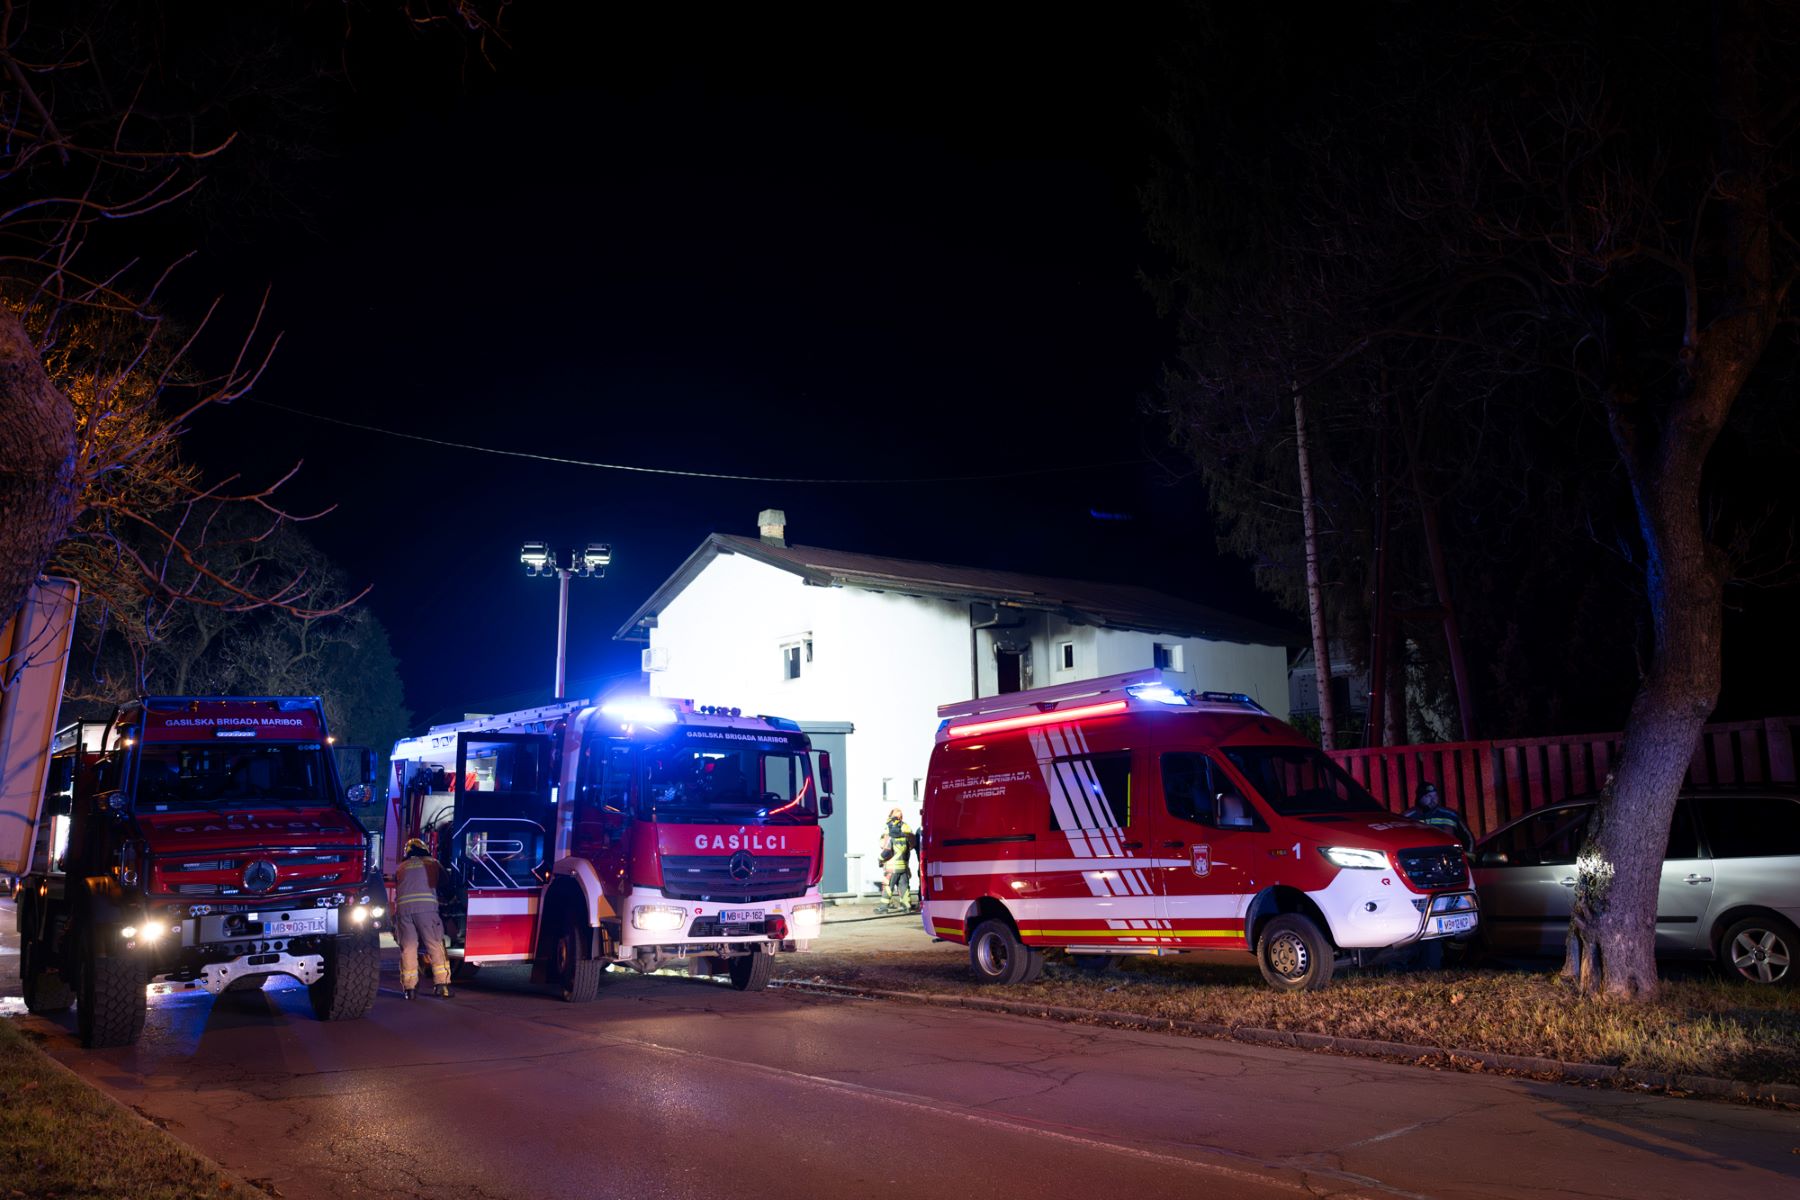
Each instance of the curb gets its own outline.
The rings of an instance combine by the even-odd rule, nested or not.
[[[1242,1027],[1110,1011],[1030,1004],[1003,1000],[887,990],[804,980],[773,980],[772,986],[836,995],[868,997],[1066,1021],[1087,1021],[1158,1031],[1175,1032],[1249,1044],[1324,1051],[1353,1056],[1401,1059],[1416,1063],[1429,1062],[1466,1071],[1471,1066],[1569,1081],[1682,1093],[1750,1103],[1767,1103],[1800,1108],[1800,1085],[1746,1082],[1552,1059],[1252,1027]]]
[[[226,1167],[145,1115],[135,1107],[126,1103],[100,1087],[90,1082],[27,1037],[26,1043],[53,1071],[58,1072],[120,1111],[130,1120],[138,1122],[180,1146],[184,1150],[206,1164],[220,1177],[246,1197],[268,1197],[274,1193]]]

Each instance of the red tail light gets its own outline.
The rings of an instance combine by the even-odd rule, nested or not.
[[[765,934],[769,937],[776,940],[785,940],[788,936],[788,925],[785,916],[778,914],[770,916],[765,919]]]

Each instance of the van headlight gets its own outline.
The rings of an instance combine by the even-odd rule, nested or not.
[[[636,906],[632,911],[632,922],[634,927],[640,930],[655,932],[671,932],[683,929],[687,919],[686,909],[657,905]]]
[[[788,915],[793,937],[809,939],[817,935],[822,924],[822,904],[810,903],[790,907]]]
[[[1389,865],[1386,855],[1380,851],[1355,847],[1331,846],[1320,848],[1321,853],[1336,866],[1355,869],[1386,869]]]

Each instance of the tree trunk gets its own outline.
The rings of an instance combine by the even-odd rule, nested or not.
[[[1303,396],[1295,389],[1294,406],[1299,482],[1302,503],[1305,573],[1319,712],[1321,745],[1324,750],[1334,749],[1336,737],[1336,715],[1331,690],[1331,663],[1320,571],[1313,483],[1309,451],[1308,430]]]
[[[1715,705],[1719,689],[1724,569],[1719,556],[1705,541],[1699,514],[1699,470],[1663,473],[1639,498],[1652,509],[1643,513],[1654,645],[1650,666],[1631,709],[1614,778],[1596,812],[1578,861],[1574,914],[1567,939],[1564,973],[1586,993],[1602,992],[1620,998],[1648,998],[1656,993],[1655,916],[1664,854],[1674,806],[1704,724]]]
[[[1451,591],[1448,567],[1443,551],[1435,499],[1425,493],[1415,455],[1410,465],[1411,477],[1420,511],[1423,533],[1441,619],[1453,684],[1457,698],[1461,740],[1467,742],[1475,739],[1472,690]]]
[[[1378,496],[1378,510],[1376,518],[1372,593],[1369,606],[1369,623],[1371,642],[1368,666],[1369,691],[1366,695],[1364,746],[1373,747],[1385,744],[1384,727],[1390,600],[1388,569],[1391,530],[1392,486],[1389,476],[1389,450],[1390,434],[1388,416],[1387,374],[1384,367],[1381,378],[1382,388],[1375,484]]]
[[[0,620],[17,612],[57,546],[66,538],[79,512],[76,428],[72,405],[47,377],[38,350],[15,310],[0,303]]]

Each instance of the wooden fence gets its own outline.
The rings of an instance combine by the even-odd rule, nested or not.
[[[1536,807],[1599,790],[1620,750],[1622,734],[1609,734],[1416,745],[1337,751],[1330,756],[1394,812],[1410,808],[1420,781],[1436,782],[1444,802],[1461,813],[1478,838]],[[1688,783],[1696,785],[1796,781],[1796,749],[1800,739],[1800,716],[1704,726],[1688,771]]]

